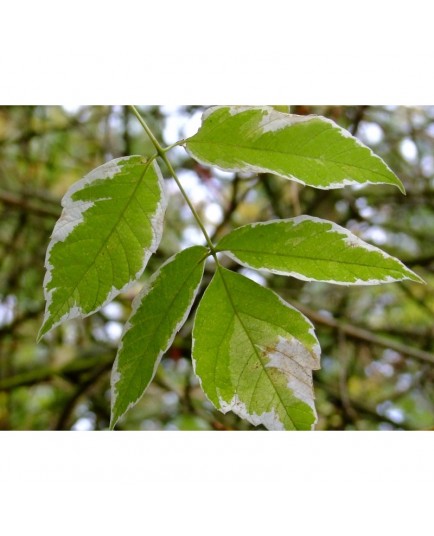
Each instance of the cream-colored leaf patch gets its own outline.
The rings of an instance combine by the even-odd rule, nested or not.
[[[260,414],[249,412],[245,403],[240,400],[239,396],[236,393],[231,400],[227,402],[221,398],[219,400],[219,408],[222,413],[226,413],[231,411],[243,419],[249,422],[255,426],[262,425],[266,427],[268,430],[283,431],[285,428],[274,408],[270,411],[266,411]]]
[[[140,155],[116,159],[97,168],[71,187],[62,200],[63,211],[55,226],[47,251],[45,265],[44,292],[46,300],[46,310],[39,338],[64,321],[79,316],[87,316],[97,311],[121,292],[127,289],[142,273],[150,257],[156,250],[161,239],[166,201],[161,173],[155,161],[147,161]]]
[[[270,360],[265,367],[275,368],[282,372],[287,379],[287,386],[292,392],[295,397],[309,405],[315,411],[313,390],[312,371],[319,368],[319,359],[310,352],[301,342],[296,339],[289,339],[279,336],[276,346],[261,347],[264,356]]]
[[[262,425],[271,430],[311,430],[317,418],[313,403],[312,370],[319,368],[319,346],[310,321],[297,310],[287,304],[274,292],[243,276],[220,267],[205,293],[198,308],[193,333],[193,346],[192,353],[194,369],[209,400],[222,412],[231,411],[256,426]]]
[[[292,276],[305,281],[321,281],[341,285],[373,285],[409,279],[418,282],[422,282],[421,278],[395,258],[376,247],[363,241],[346,229],[332,222],[314,217],[304,215],[293,218],[250,224],[237,228],[223,237],[217,245],[217,251],[223,251],[230,257],[244,266],[281,275]]]
[[[303,116],[281,112],[267,106],[258,107],[240,106],[218,106],[209,109],[204,113],[201,127],[197,133],[186,140],[185,147],[192,157],[201,163],[215,166],[226,171],[237,171],[253,173],[272,173],[300,183],[322,189],[327,189],[343,187],[349,184],[389,184],[397,187],[404,193],[404,186],[383,160],[348,132],[329,119],[314,115]]]

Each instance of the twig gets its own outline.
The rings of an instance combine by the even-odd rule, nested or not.
[[[49,381],[56,377],[60,377],[69,380],[76,375],[93,369],[100,366],[105,366],[114,362],[114,354],[109,352],[95,358],[85,357],[73,360],[62,367],[58,368],[50,366],[34,369],[8,377],[0,379],[0,391],[9,391],[19,387],[28,386],[43,382]]]
[[[64,430],[68,429],[67,425],[73,411],[79,399],[98,381],[100,377],[110,369],[111,362],[107,362],[102,364],[85,382],[79,384],[72,396],[66,403],[53,429],[56,430]]]
[[[359,126],[363,118],[366,111],[369,106],[367,105],[362,105],[357,107],[357,111],[352,124],[349,130],[353,136],[356,136]]]
[[[8,192],[4,190],[0,190],[0,202],[10,207],[29,212],[37,216],[57,218],[59,217],[60,213],[59,209],[49,207],[48,205],[44,207],[35,204],[27,200],[12,193]]]
[[[364,414],[380,422],[386,422],[397,428],[408,430],[413,430],[415,429],[405,422],[399,423],[384,415],[380,415],[376,410],[366,405],[362,402],[351,398],[351,404],[352,408],[363,414]],[[316,379],[315,384],[323,389],[331,400],[336,402],[345,409],[341,398],[337,389],[319,379]]]
[[[318,313],[298,302],[291,300],[292,304],[313,321],[341,331],[350,337],[363,340],[382,347],[389,348],[397,352],[411,357],[417,360],[429,363],[434,365],[434,354],[420,349],[408,346],[402,343],[396,342],[388,338],[376,335],[367,330],[335,320],[335,319]]]

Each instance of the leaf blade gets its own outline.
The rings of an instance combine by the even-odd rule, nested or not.
[[[43,324],[38,335],[38,339],[66,320],[80,316],[87,316],[98,310],[121,292],[125,290],[141,275],[152,253],[156,251],[161,238],[166,202],[161,173],[155,162],[146,162],[140,155],[112,160],[98,167],[72,186],[62,199],[63,211],[55,226],[46,254],[46,273],[44,281],[46,308]]]
[[[367,147],[331,120],[320,116],[300,116],[279,112],[269,107],[218,106],[209,109],[204,113],[202,126],[195,135],[186,140],[186,149],[193,158],[203,164],[216,166],[227,171],[245,171],[259,173],[272,173],[316,188],[325,189],[339,188],[351,184],[388,184],[396,186],[404,193],[404,188],[401,182],[385,163]]]
[[[255,425],[262,424],[269,429],[311,429],[316,421],[312,380],[312,370],[319,368],[320,349],[311,324],[302,314],[285,302],[271,290],[261,286],[243,276],[220,267],[207,289],[199,305],[194,324],[192,356],[194,368],[206,395],[216,408],[225,413],[230,410]]]
[[[308,281],[321,281],[335,284],[350,285],[370,285],[398,281],[407,279],[418,282],[423,282],[419,276],[406,267],[397,259],[387,254],[380,249],[366,243],[344,228],[332,222],[309,216],[300,216],[295,218],[245,225],[224,236],[217,245],[216,250],[225,253],[237,262],[246,267],[265,270],[277,274],[291,276]]]
[[[111,386],[112,390],[112,412],[111,425],[112,429],[123,414],[139,400],[152,380],[162,357],[172,343],[175,336],[184,323],[191,309],[202,279],[205,259],[208,251],[204,246],[193,246],[173,256],[154,273],[148,284],[134,300],[132,313],[124,329],[112,372]]]

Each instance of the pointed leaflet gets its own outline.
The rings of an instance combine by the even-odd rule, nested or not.
[[[265,173],[269,172],[308,185],[322,189],[338,188],[351,184],[382,183],[395,185],[404,193],[403,184],[381,159],[359,141],[329,119],[315,115],[301,116],[279,112],[269,107],[220,106],[211,108],[205,112],[201,128],[196,134],[186,140],[186,148],[192,157],[203,164],[213,165],[225,170]]]
[[[363,285],[378,284],[408,279],[419,282],[423,282],[420,277],[403,265],[400,261],[377,248],[363,241],[344,228],[325,220],[307,216],[301,216],[292,219],[280,220],[252,224],[241,227],[224,236],[217,245],[217,251],[223,251],[234,260],[247,267],[267,270],[273,273],[290,276],[309,281],[314,280],[345,285]]]
[[[213,405],[224,413],[230,410],[255,425],[262,424],[269,429],[280,430],[311,429],[316,421],[312,380],[312,369],[319,368],[320,349],[311,323],[298,311],[285,302],[271,290],[261,286],[243,276],[220,267],[205,293],[199,305],[194,324],[192,357],[194,366],[204,391]]]
[[[160,170],[155,162],[146,161],[141,155],[113,160],[97,168],[72,186],[62,200],[63,211],[55,227],[47,250],[44,288],[46,303],[44,322],[39,334],[39,338],[65,320],[79,316],[86,316],[96,311],[135,281],[142,273],[151,255],[157,248],[161,238],[164,214],[166,204]]]
[[[205,259],[209,250],[201,246],[194,246],[179,253],[168,260],[152,277],[149,283],[134,300],[132,313],[124,329],[122,340],[112,371],[112,427],[123,414],[138,401],[153,378],[161,358],[171,344],[175,336],[187,318],[200,285],[203,274]]]

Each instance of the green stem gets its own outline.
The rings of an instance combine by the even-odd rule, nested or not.
[[[215,248],[201,220],[190,200],[174,170],[170,162],[165,154],[161,157],[166,164],[175,181],[191,211],[205,238],[212,254],[216,258]]]
[[[134,105],[131,105],[131,108],[134,114],[146,132],[157,151],[159,155],[164,154],[164,152],[161,146],[146,123],[143,119],[140,114],[137,110]]]
[[[175,147],[184,145],[186,142],[186,140],[184,139],[182,139],[173,144],[162,149],[165,153],[169,151],[170,150]]]
[[[165,163],[176,183],[180,191],[191,211],[205,238],[212,255],[218,264],[215,248],[200,218],[190,200],[169,160],[166,155],[166,151],[181,142],[167,148],[163,148],[159,143],[148,126],[135,107],[132,104],[131,109],[148,135],[159,155]]]

